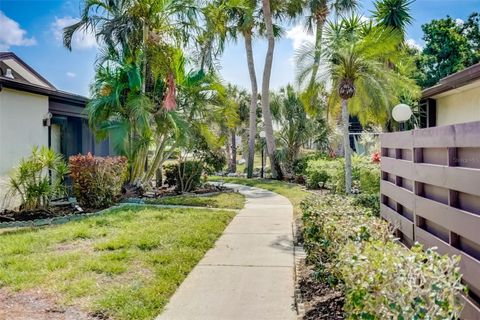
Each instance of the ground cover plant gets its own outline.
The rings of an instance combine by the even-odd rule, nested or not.
[[[182,196],[170,197],[151,199],[146,199],[144,203],[151,204],[177,205],[190,206],[194,206],[214,208],[220,208],[243,209],[245,202],[245,198],[242,194],[233,192],[229,192],[227,193],[222,193],[206,196],[196,196],[188,195]]]
[[[398,243],[393,237],[391,228],[387,222],[372,215],[371,211],[353,205],[349,198],[338,195],[312,197],[302,203],[304,230],[304,244],[307,254],[307,261],[314,265],[317,280],[343,289],[345,299],[344,310],[348,319],[457,319],[462,309],[458,296],[464,289],[459,271],[459,258],[443,256],[430,249],[424,251],[420,245],[414,245],[410,250]]]
[[[113,210],[109,213],[53,227],[17,230],[0,234],[0,289],[18,292],[11,297],[21,297],[22,293],[34,290],[48,296],[54,296],[58,305],[72,305],[97,316],[119,319],[151,319],[158,315],[178,286],[220,235],[235,213],[231,211],[216,211],[204,209],[162,209],[149,206],[126,206]]]

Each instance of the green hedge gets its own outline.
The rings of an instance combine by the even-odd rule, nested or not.
[[[308,261],[315,264],[320,280],[339,285],[345,292],[345,304],[344,309],[350,319],[457,319],[462,309],[458,296],[464,289],[460,282],[461,277],[458,266],[459,258],[440,255],[432,250],[423,251],[421,245],[416,245],[410,250],[400,244],[392,237],[389,225],[381,219],[373,216],[369,210],[363,210],[353,204],[351,198],[337,195],[310,198],[302,202],[305,247]]]

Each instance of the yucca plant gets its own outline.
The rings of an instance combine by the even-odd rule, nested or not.
[[[63,156],[44,146],[40,147],[35,146],[30,156],[21,160],[19,166],[14,172],[10,180],[10,189],[7,195],[12,198],[19,196],[22,202],[21,209],[26,210],[36,210],[48,207],[52,199],[65,195],[64,177],[68,174],[68,167],[64,161]]]

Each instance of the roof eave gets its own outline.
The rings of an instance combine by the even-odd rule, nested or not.
[[[66,92],[54,90],[47,88],[25,83],[20,82],[2,77],[0,77],[0,86],[11,89],[33,93],[38,94],[45,95],[51,98],[78,104],[84,105],[88,102],[88,98],[79,95],[73,94]]]

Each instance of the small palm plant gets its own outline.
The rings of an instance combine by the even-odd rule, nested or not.
[[[31,155],[27,158],[22,159],[18,167],[13,174],[10,180],[10,189],[8,195],[13,198],[19,196],[22,202],[21,209],[28,210],[36,210],[48,207],[52,199],[65,195],[64,178],[68,173],[68,166],[64,161],[62,155],[57,154],[51,149],[44,146],[40,147],[35,146],[32,151]]]

